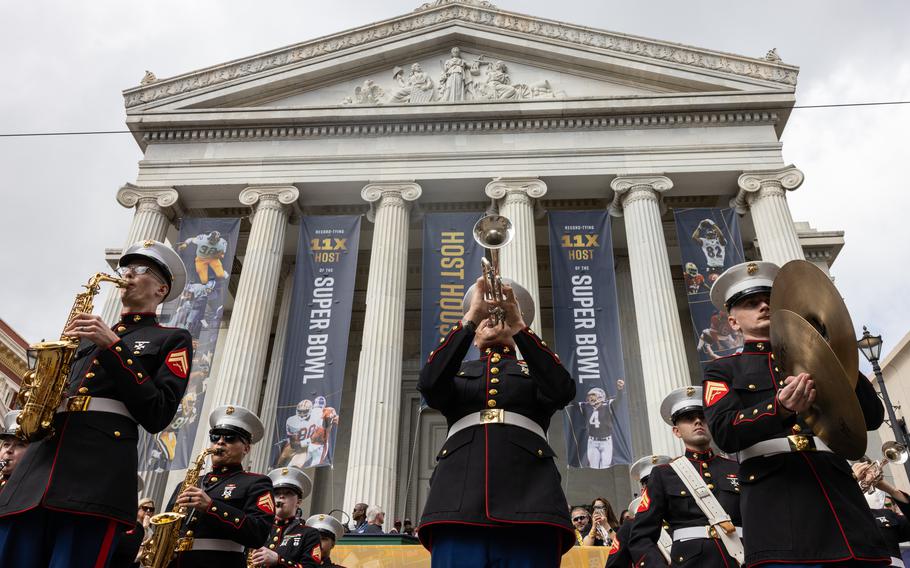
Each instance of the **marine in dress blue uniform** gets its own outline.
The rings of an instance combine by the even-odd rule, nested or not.
[[[135,524],[136,510],[137,441],[140,427],[156,433],[169,424],[185,391],[192,358],[191,336],[186,330],[160,327],[154,312],[159,303],[179,296],[185,282],[185,267],[177,254],[169,247],[153,240],[131,245],[120,258],[118,271],[128,284],[120,290],[123,307],[120,321],[111,329],[98,315],[80,314],[64,329],[65,335],[81,339],[71,366],[64,402],[53,420],[54,434],[32,443],[0,495],[0,566],[61,567],[72,568],[105,566],[121,533]]]
[[[640,568],[668,565],[657,544],[661,530],[666,524],[673,541],[670,554],[673,566],[687,567],[732,568],[739,565],[717,535],[718,527],[713,527],[682,480],[670,464],[653,467],[636,514],[629,541],[632,556]],[[686,448],[685,455],[676,459],[688,459],[740,533],[742,533],[737,462],[714,454],[710,447],[711,437],[706,425],[702,405],[702,395],[700,387],[683,387],[670,392],[661,407],[661,415],[667,423],[673,426],[674,434],[684,442]]]
[[[314,568],[322,565],[322,552],[319,530],[308,526],[298,517],[300,501],[310,494],[312,487],[311,479],[301,470],[293,466],[274,469],[267,474],[272,481],[276,510],[275,518],[266,545],[253,552],[252,563],[256,566],[275,566],[297,568]]]
[[[247,409],[236,405],[225,405],[214,409],[209,418],[211,447],[220,452],[212,455],[212,471],[202,477],[200,487],[177,488],[169,501],[167,510],[172,510],[174,505],[187,507],[190,511],[183,529],[185,533],[193,530],[194,542],[191,550],[177,554],[169,566],[173,568],[246,568],[245,549],[262,547],[266,542],[274,519],[275,509],[271,480],[268,476],[244,471],[242,461],[249,452],[252,445],[262,439],[264,429],[258,417]]]
[[[605,568],[631,568],[634,563],[629,547],[630,538],[635,516],[641,501],[641,496],[629,503],[628,511],[631,516],[620,527],[611,545],[609,556]],[[630,467],[630,475],[635,483],[637,482],[642,490],[646,488],[651,472],[655,466],[669,463],[672,458],[662,455],[649,455],[636,460]]]
[[[703,381],[705,409],[709,427],[720,450],[739,453],[741,500],[747,566],[803,565],[848,566],[887,566],[890,556],[846,460],[827,449],[812,433],[800,413],[810,407],[813,387],[810,376],[783,377],[772,352],[769,295],[778,267],[768,262],[748,262],[730,268],[712,285],[711,300],[717,309],[727,309],[731,326],[745,336],[742,352],[708,363]],[[879,428],[885,412],[869,380],[860,375],[854,389],[869,431]]]
[[[21,411],[19,410],[10,410],[3,418],[0,428],[0,465],[0,493],[2,491],[28,447],[28,443],[24,441],[17,436],[18,428],[17,418]]]
[[[448,438],[440,449],[418,534],[423,545],[431,551],[433,568],[461,566],[479,568],[486,566],[558,567],[561,556],[574,545],[574,532],[553,451],[545,436],[552,415],[574,400],[576,384],[557,357],[525,323],[511,288],[507,286],[506,318],[503,326],[490,325],[482,294],[483,280],[479,280],[463,322],[456,324],[437,349],[431,353],[419,377],[418,388],[429,406],[443,412],[449,428]],[[463,361],[473,341],[483,354],[479,360]],[[516,347],[525,359],[516,358]]]
[[[311,527],[317,530],[320,536],[322,553],[322,562],[318,565],[324,568],[345,568],[342,566],[334,563],[331,559],[331,552],[335,545],[337,540],[342,538],[345,533],[345,528],[343,524],[331,515],[323,514],[317,514],[309,517],[306,521],[306,526]]]

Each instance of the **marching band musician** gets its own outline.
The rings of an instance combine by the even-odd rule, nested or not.
[[[17,436],[18,426],[16,419],[21,412],[20,410],[12,410],[5,415],[2,422],[2,430],[0,430],[0,465],[0,492],[2,492],[17,465],[21,460],[29,444]]]
[[[173,249],[152,239],[129,246],[119,260],[118,274],[127,282],[120,291],[123,307],[120,320],[112,329],[96,314],[79,314],[64,328],[64,334],[81,340],[71,365],[65,397],[53,421],[54,434],[31,444],[0,496],[0,566],[65,566],[72,568],[105,566],[122,531],[135,523],[138,426],[155,433],[168,426],[185,391],[192,358],[191,336],[186,330],[160,327],[155,314],[158,305],[181,294],[186,277],[184,265]]]
[[[701,387],[680,387],[666,396],[661,406],[661,416],[672,427],[674,435],[685,443],[685,455],[667,464],[653,468],[636,513],[629,541],[631,555],[639,567],[667,566],[667,562],[657,547],[662,527],[666,521],[673,542],[670,552],[672,565],[726,568],[738,566],[737,555],[741,557],[742,544],[740,540],[724,541],[718,531],[742,533],[739,505],[738,465],[734,461],[715,455],[711,448],[711,436],[706,424],[703,410]],[[715,512],[715,518],[708,518],[702,505]],[[681,466],[688,469],[677,470]]]
[[[910,496],[885,480],[881,474],[881,469],[875,470],[870,464],[859,461],[852,465],[853,475],[860,481],[870,475],[874,476],[869,482],[874,489],[874,493],[865,496],[874,518],[891,556],[891,567],[905,567],[901,555],[900,543],[910,540],[910,521],[908,517],[910,513]],[[890,497],[899,510],[900,514],[885,507],[886,497]]]
[[[321,545],[322,562],[319,566],[325,568],[345,568],[332,562],[330,555],[332,550],[335,546],[337,540],[343,537],[345,533],[345,526],[333,516],[324,514],[318,514],[310,517],[306,520],[306,526],[316,529],[320,535]]]
[[[731,327],[745,336],[742,352],[708,363],[703,381],[705,413],[718,447],[727,452],[738,452],[747,566],[784,566],[877,566],[888,565],[890,557],[847,461],[832,452],[821,440],[814,437],[800,414],[809,410],[816,395],[811,375],[782,377],[771,347],[770,292],[779,267],[769,262],[747,262],[729,268],[712,286],[711,301],[718,310],[726,309]],[[868,430],[877,429],[883,420],[883,407],[870,382],[860,375],[855,390]]]
[[[321,541],[319,531],[306,525],[298,518],[299,504],[312,490],[312,481],[301,469],[291,466],[274,469],[267,474],[272,481],[276,514],[266,546],[261,547],[252,554],[252,565],[257,566],[286,566],[294,568],[314,568],[320,566],[322,562]]]
[[[475,568],[501,564],[541,567],[559,566],[561,556],[574,545],[574,533],[553,452],[545,437],[552,414],[574,400],[575,382],[547,345],[528,328],[512,286],[504,282],[504,322],[495,326],[487,315],[488,307],[484,300],[485,280],[479,277],[463,320],[455,325],[436,350],[431,353],[419,377],[418,388],[429,406],[444,413],[449,427],[447,439],[437,455],[437,463],[418,534],[423,545],[430,550],[433,568],[461,566]],[[482,354],[481,359],[462,362],[473,342]],[[526,359],[516,359],[516,347]]]
[[[641,500],[639,496],[631,502],[628,510],[631,517],[622,524],[616,534],[611,546],[606,568],[630,568],[634,561],[630,553],[629,544],[633,523]],[[638,481],[642,490],[646,488],[651,472],[655,466],[670,463],[671,457],[662,455],[649,455],[636,460],[630,467],[630,475],[633,479]]]
[[[209,419],[210,448],[217,450],[211,457],[213,470],[202,478],[200,486],[185,487],[179,495],[172,496],[167,510],[172,510],[173,506],[185,506],[189,512],[184,531],[192,531],[194,539],[191,551],[179,552],[169,566],[173,568],[243,568],[247,566],[244,548],[259,548],[265,543],[274,519],[275,511],[271,479],[267,476],[243,471],[242,462],[254,444],[263,438],[264,428],[257,416],[242,406],[225,405],[212,410]]]

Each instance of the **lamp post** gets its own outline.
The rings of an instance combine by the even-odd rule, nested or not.
[[[859,349],[872,366],[889,418],[895,441],[907,448],[908,444],[907,434],[902,424],[897,419],[887,391],[881,369],[878,363],[881,351],[882,339],[880,335],[874,337],[863,325],[863,336],[856,342]],[[903,464],[909,479],[910,477],[910,460]]]

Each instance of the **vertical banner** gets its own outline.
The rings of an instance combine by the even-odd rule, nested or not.
[[[332,465],[345,371],[357,264],[361,216],[309,216],[302,218],[282,377],[279,391],[276,422],[273,426],[277,442],[272,450],[271,462],[277,466],[293,465],[301,468]]]
[[[160,320],[162,325],[185,328],[192,334],[194,353],[187,389],[176,414],[170,425],[158,434],[142,436],[139,444],[140,468],[157,471],[180,469],[187,467],[198,427],[224,307],[224,303],[240,227],[240,219],[210,218],[183,218],[175,249],[186,265],[187,282],[182,295],[162,307]]]
[[[577,383],[576,400],[565,408],[565,425],[568,460],[570,467],[603,469],[619,464],[630,464],[632,455],[629,415],[621,347],[610,217],[606,211],[549,212],[551,271],[553,282],[554,326],[557,350],[564,364]]]
[[[683,273],[700,362],[704,364],[714,359],[734,353],[742,344],[742,337],[730,327],[725,310],[716,310],[710,300],[709,292],[713,283],[725,269],[745,261],[737,217],[734,209],[697,208],[675,210],[674,213],[682,261]]]
[[[464,295],[481,273],[481,261],[485,250],[473,239],[473,225],[484,215],[480,213],[433,213],[424,216],[423,257],[422,262],[421,361],[425,361],[429,354],[449,332],[452,326],[462,319],[462,302]],[[472,347],[467,359],[477,357],[476,348]]]

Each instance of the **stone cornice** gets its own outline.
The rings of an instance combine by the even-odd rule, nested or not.
[[[663,128],[677,128],[697,126],[715,126],[753,124],[776,124],[779,119],[777,113],[761,111],[750,112],[733,111],[729,112],[698,112],[641,114],[603,117],[591,116],[548,118],[452,120],[448,121],[437,120],[379,123],[356,123],[301,126],[197,128],[181,130],[158,130],[143,132],[142,143],[168,143],[207,142],[221,140],[242,140],[265,139],[386,136],[478,132],[578,130]]]
[[[282,68],[289,68],[327,56],[344,52],[374,42],[382,42],[447,23],[460,21],[550,42],[556,42],[649,60],[741,76],[791,87],[796,84],[798,68],[778,62],[701,49],[639,37],[605,31],[503,11],[484,5],[468,5],[458,2],[447,2],[395,18],[174,77],[159,80],[125,90],[123,94],[126,108],[131,108],[256,75],[263,75]]]

